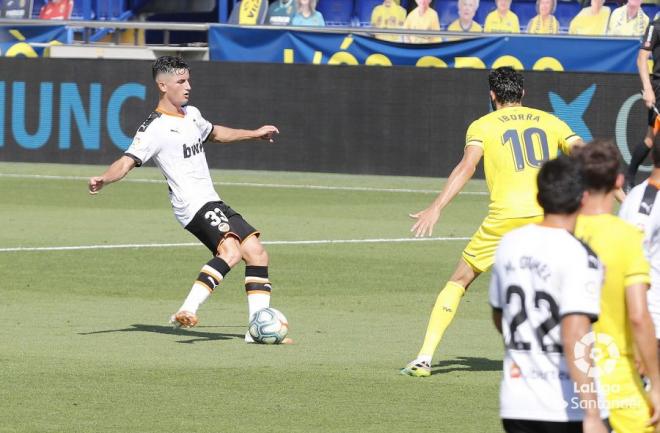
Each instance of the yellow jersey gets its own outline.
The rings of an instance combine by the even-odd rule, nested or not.
[[[404,28],[418,30],[440,30],[440,24],[437,12],[430,8],[425,11],[423,15],[419,14],[421,13],[419,6],[409,13],[404,23]],[[435,36],[407,35],[407,42],[414,43],[434,43],[441,42],[441,38]]]
[[[402,28],[406,19],[406,10],[394,2],[388,6],[382,4],[375,7],[372,12],[371,19],[371,26],[375,28],[384,28],[389,29]],[[375,37],[382,40],[401,42],[402,36],[398,34],[376,34]]]
[[[466,133],[466,146],[480,146],[483,150],[485,176],[490,193],[489,215],[495,219],[518,218],[542,215],[543,211],[536,199],[537,192],[536,177],[543,162],[557,156],[560,149],[564,153],[569,153],[570,143],[579,138],[568,125],[552,114],[537,109],[520,106],[513,106],[494,111],[472,122]]]
[[[570,23],[569,28],[569,34],[576,35],[605,35],[607,29],[607,25],[610,17],[610,8],[606,6],[602,6],[597,15],[593,15],[590,7],[584,8],[577,15]]]
[[[625,288],[631,285],[641,283],[650,283],[650,266],[644,254],[643,247],[643,233],[636,227],[613,215],[607,214],[598,215],[579,215],[574,235],[581,239],[591,247],[605,266],[605,278],[601,292],[600,313],[599,319],[593,326],[593,331],[611,337],[621,357],[632,357],[634,353],[633,348],[633,338],[628,318]],[[608,346],[612,345],[609,338],[605,337],[606,341],[601,341]],[[602,353],[608,354],[607,346]]]
[[[474,21],[472,21],[469,28],[463,28],[460,22],[460,19],[457,19],[449,25],[447,29],[448,31],[465,32],[482,32],[482,26]]]
[[[527,28],[527,33],[532,34],[559,34],[559,23],[557,19],[552,15],[548,16],[545,21],[539,14],[533,18],[529,21]]]
[[[484,32],[503,33],[520,33],[520,27],[518,18],[516,14],[510,11],[509,10],[503,19],[497,10],[495,10],[487,15],[484,25]]]

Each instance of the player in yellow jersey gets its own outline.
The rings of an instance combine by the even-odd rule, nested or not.
[[[614,203],[614,191],[622,186],[624,179],[619,170],[619,154],[615,144],[605,141],[596,141],[576,150],[572,156],[581,163],[587,191],[576,227],[575,234],[590,246],[600,258],[605,268],[605,278],[601,292],[601,303],[599,320],[593,326],[593,338],[583,337],[585,343],[591,341],[596,343],[595,357],[600,374],[599,381],[606,396],[612,428],[618,433],[653,433],[660,417],[660,378],[656,349],[655,332],[647,304],[647,292],[650,280],[650,268],[643,251],[643,234],[634,226],[611,214]],[[635,347],[637,347],[642,365],[651,385],[650,394],[646,394],[635,363]]]
[[[411,230],[417,237],[431,235],[442,211],[461,190],[475,172],[478,163],[483,156],[486,179],[491,199],[489,212],[465,249],[453,274],[438,296],[431,315],[423,345],[416,358],[400,371],[403,375],[422,377],[430,376],[432,357],[446,329],[452,321],[461,298],[468,287],[477,277],[492,266],[495,251],[502,236],[511,230],[530,223],[539,222],[542,218],[543,212],[536,199],[537,192],[536,177],[543,162],[558,155],[559,149],[567,154],[572,146],[582,144],[582,140],[562,121],[553,115],[540,110],[522,106],[523,88],[523,75],[509,67],[503,67],[491,71],[489,75],[490,96],[494,111],[473,122],[467,130],[464,157],[451,173],[443,189],[431,205],[423,211],[411,215],[416,221]]]

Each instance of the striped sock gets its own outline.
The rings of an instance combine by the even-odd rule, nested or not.
[[[248,303],[248,313],[250,318],[259,310],[269,307],[271,294],[271,285],[268,276],[268,266],[254,266],[248,265],[245,269],[245,287]]]
[[[186,299],[178,311],[188,311],[195,314],[198,309],[206,300],[220,283],[231,269],[227,263],[219,257],[215,257],[203,266]]]

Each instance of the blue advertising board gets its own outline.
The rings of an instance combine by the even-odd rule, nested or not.
[[[446,41],[441,43],[418,45],[388,42],[370,37],[349,34],[300,31],[285,29],[240,27],[219,25],[209,28],[210,59],[218,61],[322,64],[437,67],[482,69],[503,66],[510,66],[526,70],[553,70],[558,71],[636,73],[636,58],[639,47],[639,40],[632,38],[626,39],[508,36],[482,36],[470,39]]]

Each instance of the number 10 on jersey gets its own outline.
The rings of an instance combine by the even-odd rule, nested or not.
[[[502,137],[502,145],[510,145],[513,156],[514,164],[517,171],[522,171],[527,166],[539,169],[543,162],[550,158],[547,136],[544,130],[533,127],[524,130],[521,135],[518,130],[514,129],[507,130]],[[540,155],[537,154],[540,150]]]

